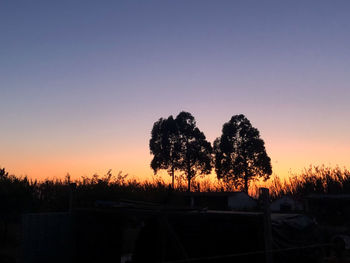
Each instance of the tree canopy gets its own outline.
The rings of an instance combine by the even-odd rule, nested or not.
[[[205,175],[210,173],[212,169],[212,148],[210,143],[206,139],[205,134],[196,127],[196,123],[194,117],[190,113],[186,112],[180,112],[175,121],[176,121],[179,133],[178,137],[178,141],[180,148],[178,163],[178,169],[184,172],[186,176],[188,183],[188,191],[190,191],[191,185],[191,180],[198,174]]]
[[[154,123],[150,142],[150,151],[154,156],[151,162],[151,166],[155,173],[161,169],[166,169],[172,177],[173,186],[174,188],[174,173],[176,170],[184,173],[188,182],[188,191],[190,191],[191,181],[197,174],[209,174],[212,168],[211,159],[212,148],[210,143],[206,139],[204,134],[196,126],[195,118],[189,112],[180,112],[175,119],[171,116],[166,119],[161,118],[161,119]]]
[[[260,138],[260,134],[258,130],[252,126],[249,120],[242,114],[232,116],[231,120],[223,125],[221,137],[217,138],[214,143],[214,156],[215,170],[218,178],[228,182],[232,182],[237,186],[243,188],[245,192],[248,192],[249,181],[259,178],[266,180],[269,178],[272,173],[271,160],[266,152],[264,141]]]
[[[172,116],[170,116],[166,119],[161,118],[156,122],[154,123],[153,128],[151,133],[151,137],[149,145],[151,152],[154,156],[151,162],[151,167],[156,174],[160,169],[166,169],[172,178],[172,186],[174,189],[174,174],[176,167],[178,163],[179,153],[178,135],[178,131],[176,123]]]

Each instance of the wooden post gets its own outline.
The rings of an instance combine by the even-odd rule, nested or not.
[[[269,195],[269,189],[267,188],[260,188],[259,191],[259,196],[262,202],[263,210],[264,233],[265,251],[265,255],[266,263],[273,263],[273,253],[271,252],[272,248],[272,237],[271,216],[270,206]]]

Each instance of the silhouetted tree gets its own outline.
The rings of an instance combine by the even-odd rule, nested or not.
[[[190,113],[186,112],[180,112],[175,120],[178,130],[177,143],[179,147],[177,169],[184,172],[188,183],[188,191],[190,191],[191,185],[191,180],[198,174],[204,175],[210,173],[212,168],[212,148],[210,143],[206,139],[205,135],[196,127],[196,123],[194,117]]]
[[[259,131],[251,125],[250,121],[242,114],[233,116],[230,121],[223,125],[221,137],[216,139],[214,143],[215,163],[215,168],[218,179],[222,179],[227,182],[233,181],[237,185],[243,187],[244,191],[248,192],[249,181],[259,178],[268,179],[272,173],[271,160],[267,154],[265,149],[264,142],[260,137]]]
[[[172,178],[172,188],[174,188],[174,174],[178,160],[179,156],[178,154],[179,150],[178,137],[178,131],[176,123],[172,116],[171,116],[166,119],[162,118],[155,122],[151,133],[151,137],[149,145],[151,152],[154,156],[151,162],[151,167],[154,171],[155,175],[159,169],[166,169]]]
[[[174,188],[174,173],[176,170],[184,172],[185,175],[188,182],[188,191],[190,191],[190,181],[198,174],[209,174],[211,170],[211,158],[212,148],[209,142],[207,142],[203,133],[196,127],[196,123],[194,118],[189,112],[181,112],[175,119],[171,116],[166,119],[160,118],[153,126],[150,142],[150,151],[154,156],[151,162],[151,166],[155,173],[161,169],[166,169],[172,177],[172,184]]]

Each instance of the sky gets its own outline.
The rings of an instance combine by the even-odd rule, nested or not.
[[[0,167],[4,167],[12,174],[34,178],[62,178],[68,173],[73,177],[90,176],[95,173],[104,174],[110,169],[115,173],[121,171],[137,178],[151,178],[149,140],[153,123],[161,117],[175,116],[182,110],[190,112],[196,119],[199,128],[211,142],[221,135],[221,126],[235,114],[244,114],[259,131],[272,160],[273,174],[285,178],[311,165],[350,167],[350,1],[297,0],[275,1],[202,1],[185,0],[169,1],[90,1],[86,0],[64,1],[29,1],[1,0],[0,7]]]

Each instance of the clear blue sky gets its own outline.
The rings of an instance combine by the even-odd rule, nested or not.
[[[121,170],[137,176],[150,176],[148,142],[153,122],[185,109],[195,116],[199,127],[211,142],[220,135],[222,124],[235,114],[244,113],[260,131],[273,162],[274,172],[283,176],[311,164],[347,165],[350,161],[350,1],[258,1],[57,1],[5,1],[0,1],[0,146],[0,165],[17,174],[38,177],[64,176],[68,172],[78,176],[104,172],[111,168],[116,171]]]

